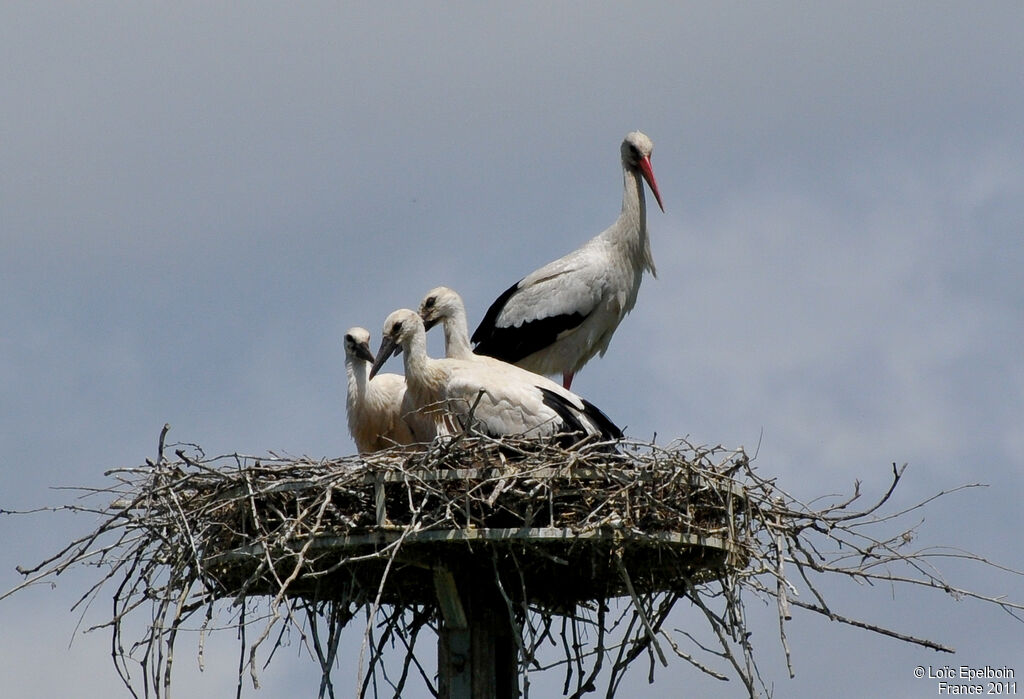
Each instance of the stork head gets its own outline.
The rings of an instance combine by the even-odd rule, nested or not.
[[[350,361],[355,360],[363,360],[371,363],[375,360],[370,348],[370,335],[369,331],[361,327],[352,327],[345,333],[344,340],[344,346],[346,359]]]
[[[460,310],[464,313],[464,307],[462,299],[458,293],[447,287],[441,286],[433,289],[424,297],[419,308],[419,314],[423,321],[425,329],[428,330],[438,323],[456,316]]]
[[[640,131],[633,131],[626,136],[621,145],[621,154],[623,166],[640,173],[650,188],[662,211],[664,212],[664,208],[651,163],[650,159],[653,149],[653,143],[650,138]]]
[[[406,349],[416,335],[425,333],[423,321],[417,313],[408,309],[400,309],[391,313],[386,319],[382,334],[381,344],[370,372],[371,379],[389,358]]]

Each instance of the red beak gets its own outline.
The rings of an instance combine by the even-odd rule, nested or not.
[[[660,208],[664,213],[664,208],[651,163],[649,157],[645,157],[638,163],[643,177],[647,183],[655,197]]]

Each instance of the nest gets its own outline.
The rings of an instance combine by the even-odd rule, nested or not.
[[[435,572],[443,569],[486,579],[495,575],[514,603],[554,611],[628,594],[627,577],[635,593],[682,591],[680,579],[702,582],[743,566],[747,522],[743,488],[725,473],[746,459],[741,452],[712,455],[667,450],[642,455],[634,444],[624,453],[610,454],[602,448],[566,450],[557,446],[471,438],[412,455],[384,453],[366,460],[292,461],[259,460],[241,468],[195,471],[180,487],[178,521],[204,533],[198,552],[209,588],[221,596],[278,593],[282,576],[299,571],[288,587],[289,594],[345,601],[354,587],[386,604],[414,605],[435,603]]]
[[[529,695],[531,673],[553,669],[564,673],[563,694],[578,697],[593,691],[603,677],[610,698],[633,662],[647,657],[650,674],[672,654],[714,678],[739,677],[749,697],[768,690],[757,669],[745,619],[744,593],[772,601],[778,611],[780,640],[790,661],[785,629],[792,605],[884,635],[943,651],[946,646],[841,615],[827,605],[814,580],[826,574],[928,587],[996,604],[1013,613],[1021,605],[952,587],[925,559],[945,553],[908,551],[913,528],[885,537],[874,531],[916,508],[879,516],[903,472],[894,466],[891,486],[873,506],[854,511],[861,492],[817,509],[807,507],[755,472],[744,450],[676,442],[668,446],[628,441],[563,448],[558,445],[464,434],[415,452],[387,451],[365,458],[318,459],[233,454],[209,457],[197,445],[173,444],[175,459],[165,456],[166,425],[160,436],[158,458],[139,467],[112,470],[115,485],[86,492],[106,499],[99,508],[78,504],[64,508],[101,514],[101,526],[26,573],[26,586],[80,563],[96,564],[106,572],[81,601],[92,600],[107,581],[114,584],[114,617],[100,626],[113,629],[115,666],[134,696],[168,696],[177,635],[189,628],[207,629],[234,625],[240,638],[239,695],[246,671],[258,685],[258,649],[278,646],[287,628],[298,632],[322,670],[321,696],[333,696],[340,634],[360,613],[365,619],[356,694],[400,694],[415,675],[434,695],[440,694],[435,675],[420,665],[415,646],[424,628],[439,634],[459,614],[452,607],[452,582],[493,588],[499,615],[507,619],[522,694]],[[705,614],[711,641],[667,633],[664,623],[680,599]],[[129,643],[123,637],[128,616],[149,609],[146,636]],[[890,565],[908,564],[917,577],[893,575]],[[220,620],[226,604],[231,623]]]

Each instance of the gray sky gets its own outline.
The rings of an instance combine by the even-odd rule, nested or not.
[[[926,513],[919,542],[965,547],[1020,569],[1022,520],[1024,232],[1024,6],[1019,3],[882,3],[462,5],[125,3],[7,3],[0,6],[0,450],[4,509],[58,504],[71,497],[54,486],[103,484],[103,470],[151,457],[163,422],[172,423],[171,439],[201,443],[209,453],[278,451],[328,457],[354,451],[344,423],[342,332],[362,324],[377,338],[387,313],[446,283],[466,298],[471,325],[505,286],[599,232],[617,216],[621,194],[618,144],[628,130],[643,129],[655,142],[653,164],[668,211],[649,214],[658,279],[645,278],[636,309],[620,328],[606,357],[588,364],[573,385],[636,437],[760,447],[757,467],[802,497],[849,491],[857,478],[872,493],[884,488],[893,461],[911,463],[897,500],[905,504],[970,481],[990,485],[941,501]],[[817,697],[826,685],[838,696],[933,696],[937,682],[913,679],[915,665],[1009,665],[1024,674],[1023,627],[1000,611],[938,595],[839,585],[831,592],[843,611],[956,646],[956,656],[943,656],[797,613],[789,632],[797,678],[788,680],[771,609],[750,605],[762,667],[781,697]],[[110,664],[107,633],[78,634],[70,606],[96,575],[85,569],[0,603],[0,670],[6,696],[126,696]],[[95,523],[83,517],[0,518],[0,589],[18,584],[14,565],[35,562]],[[197,672],[193,645],[181,644],[176,672],[183,693],[225,697],[234,685],[235,651],[230,631],[209,645],[205,673]],[[648,688],[644,669],[629,678],[630,696],[740,695],[739,682],[713,683],[679,661]],[[276,658],[256,696],[313,695],[317,673],[295,644]],[[1024,597],[1022,578],[951,565],[952,582],[989,594]],[[83,627],[103,621],[110,607],[101,598],[86,615]],[[672,626],[697,623],[681,609]]]

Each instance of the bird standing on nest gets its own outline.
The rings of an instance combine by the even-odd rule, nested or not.
[[[443,326],[445,338],[445,353],[447,358],[466,359],[475,359],[487,361],[500,361],[491,357],[475,354],[470,343],[464,302],[459,294],[448,287],[440,286],[429,291],[420,303],[419,312],[427,331],[439,323]]]
[[[482,433],[495,437],[514,435],[536,438],[555,438],[568,446],[588,437],[608,442],[622,437],[621,430],[601,411],[590,403],[546,378],[501,362],[450,358],[434,359],[427,355],[425,326],[419,314],[409,309],[399,309],[389,315],[385,322],[381,344],[370,373],[373,377],[387,359],[401,350],[404,358],[407,389],[417,410],[434,417],[438,433],[454,434],[467,428],[471,418]]]
[[[624,182],[621,214],[610,227],[574,251],[534,271],[501,294],[490,307],[471,337],[476,354],[492,356],[544,375],[561,374],[564,388],[570,388],[573,377],[595,354],[604,354],[619,323],[634,308],[644,269],[656,275],[648,236],[643,181],[647,182],[659,206],[664,209],[650,160],[654,143],[644,134],[635,130],[625,137],[620,148]]]
[[[361,455],[397,446],[406,446],[417,442],[430,441],[434,436],[432,422],[416,414],[403,377],[395,374],[379,374],[370,379],[370,371],[374,358],[370,348],[370,334],[365,328],[354,327],[345,332],[344,341],[348,387],[346,407],[349,431]]]

